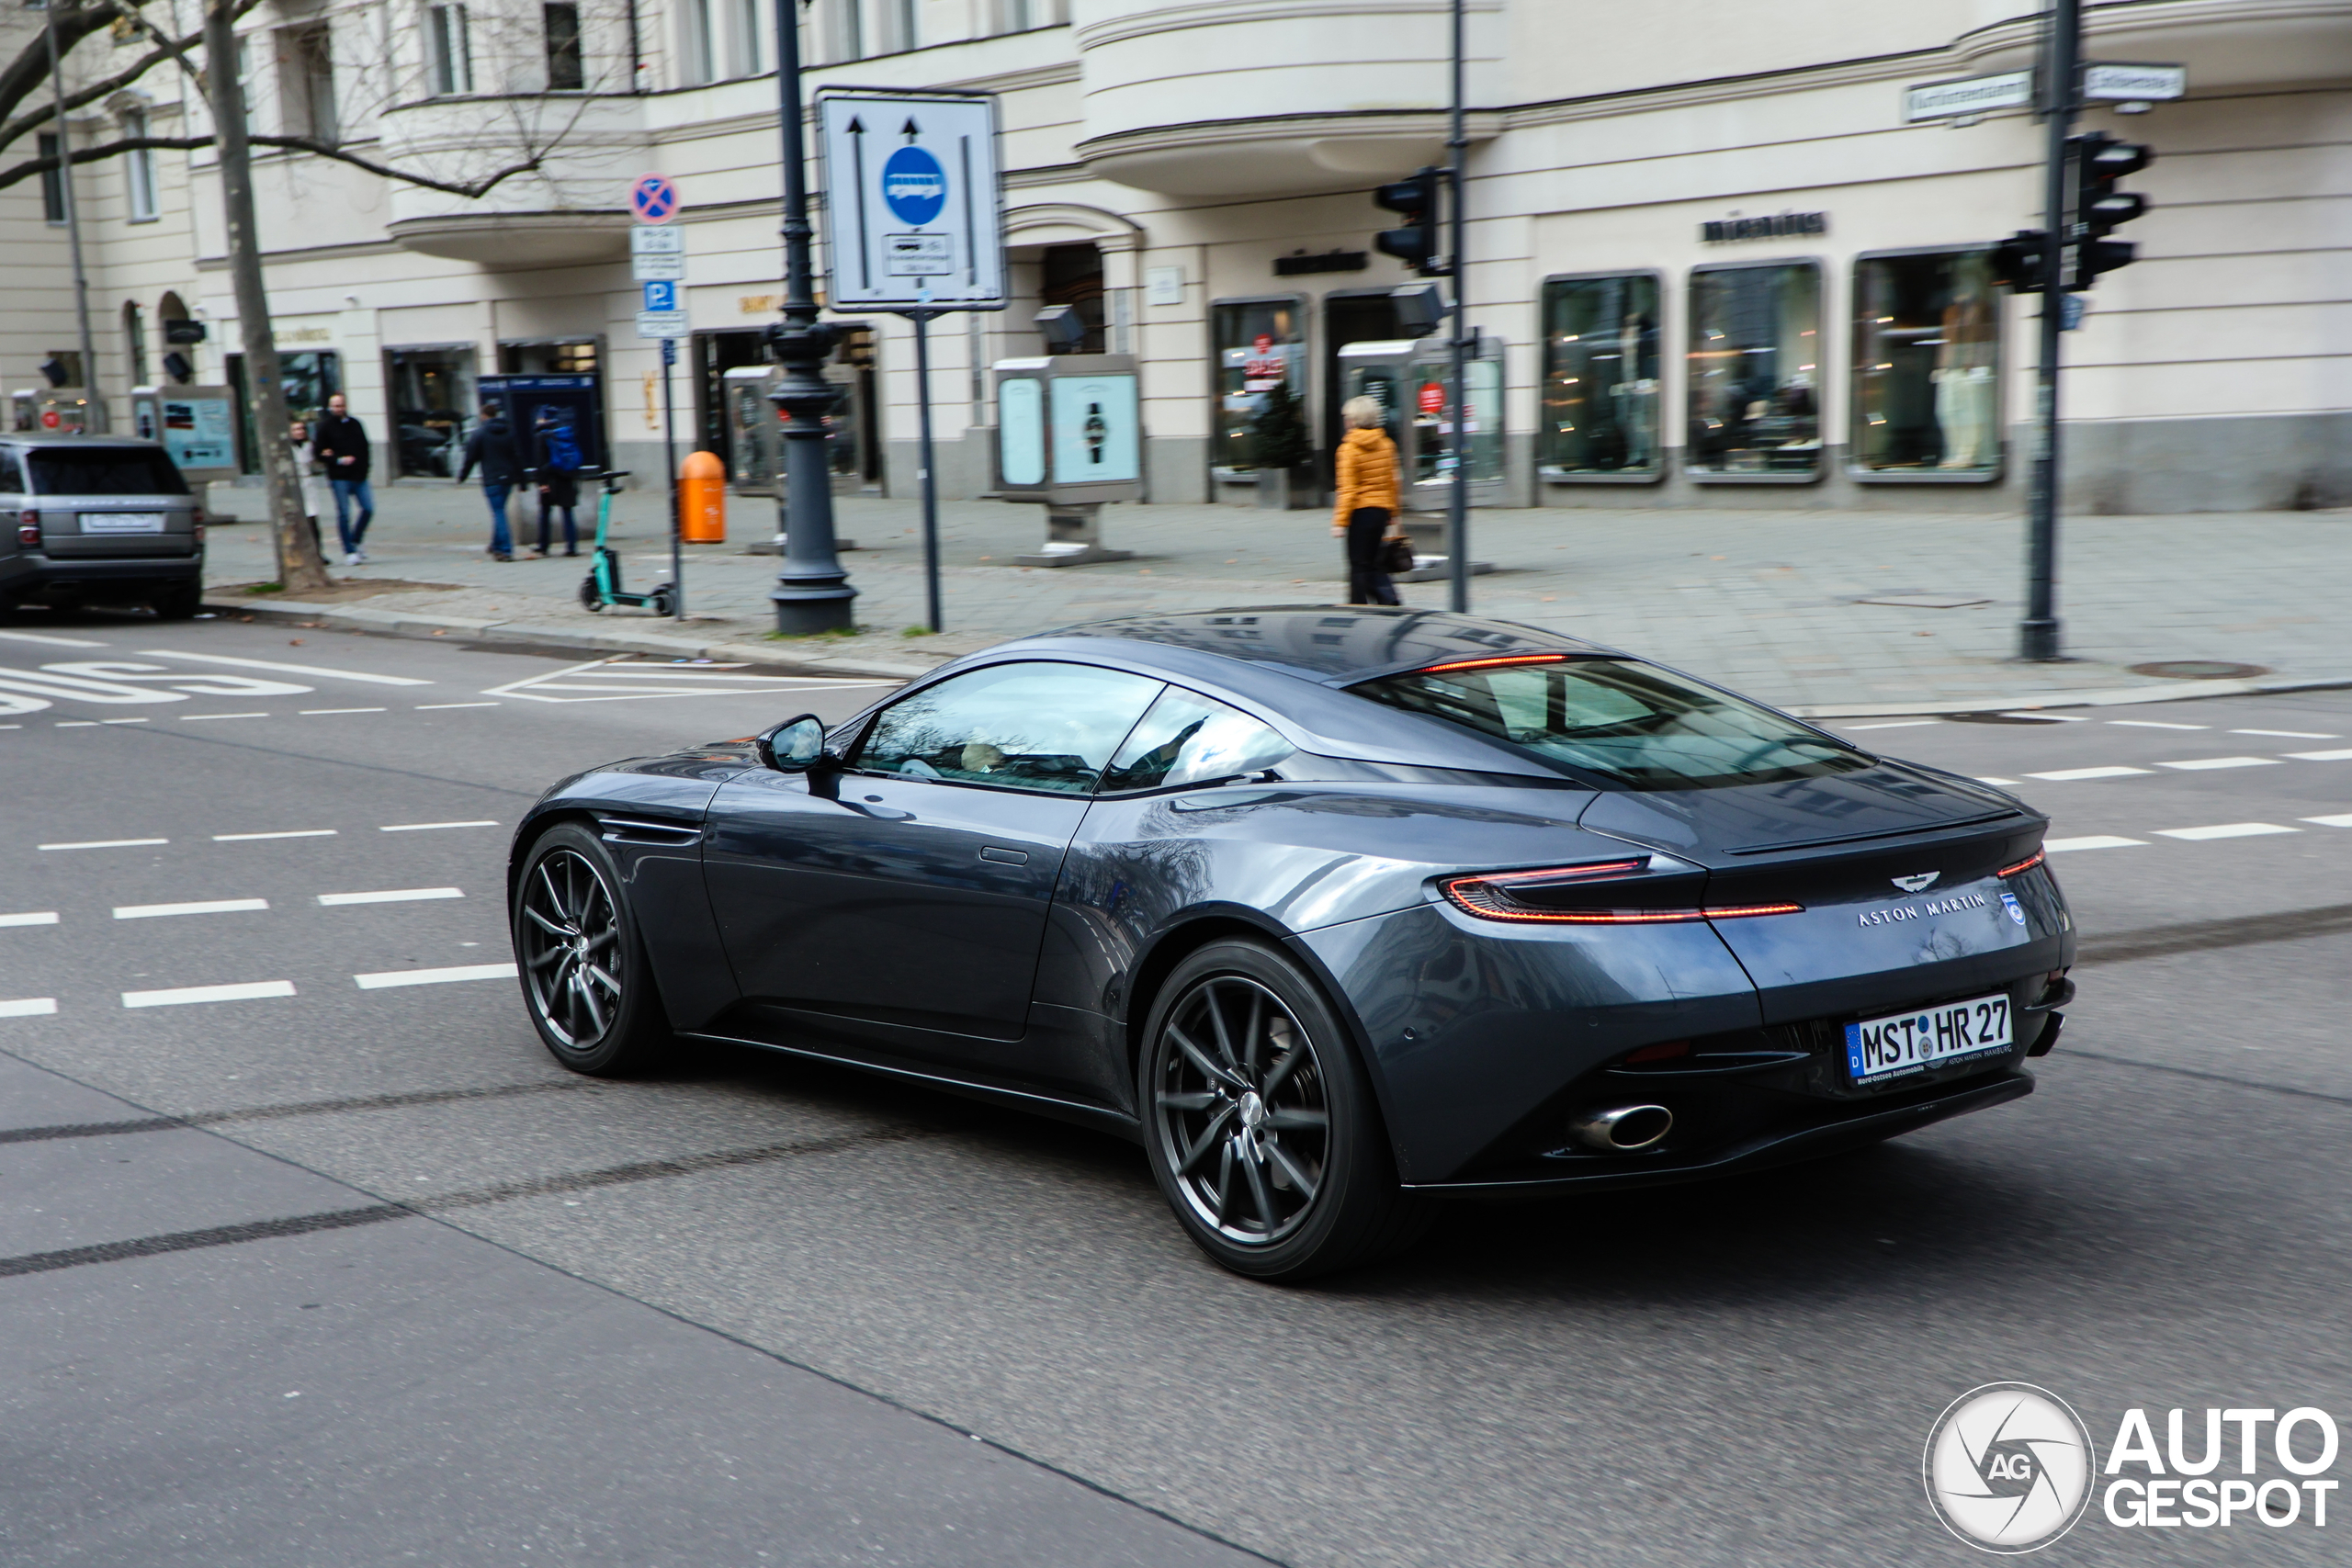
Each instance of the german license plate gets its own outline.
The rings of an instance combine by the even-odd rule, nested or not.
[[[165,516],[161,513],[81,513],[79,517],[82,532],[85,534],[160,534],[164,531]]]
[[[1926,1069],[1949,1060],[2007,1048],[2012,1042],[2009,998],[1997,994],[1846,1025],[1845,1033],[1849,1081],[1860,1086]]]

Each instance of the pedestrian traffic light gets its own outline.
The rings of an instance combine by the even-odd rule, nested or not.
[[[1993,246],[1991,253],[1991,268],[1994,280],[2018,293],[2040,291],[2043,284],[2044,253],[2048,235],[2040,230],[2021,230]]]
[[[2156,155],[2149,146],[2122,141],[2101,131],[2075,136],[2076,186],[2075,220],[2076,245],[2074,272],[2066,286],[2071,291],[2088,288],[2097,276],[2132,264],[2137,252],[2134,243],[2105,238],[2116,228],[2144,214],[2150,206],[2143,195],[2118,189],[2118,181],[2150,165]]]
[[[1451,269],[1439,261],[1439,193],[1443,171],[1434,166],[1421,168],[1410,178],[1380,186],[1374,194],[1376,205],[1400,215],[1404,225],[1378,232],[1374,239],[1374,249],[1406,262],[1424,276],[1447,276]]]

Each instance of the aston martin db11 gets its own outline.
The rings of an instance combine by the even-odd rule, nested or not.
[[[2041,852],[2046,818],[1986,784],[1887,757],[1695,678],[1609,648],[1521,626],[1416,610],[1290,606],[1110,621],[1012,641],[940,668],[831,730],[806,715],[749,737],[602,767],[556,784],[521,822],[509,863],[512,931],[528,1015],[551,1053],[584,1074],[641,1069],[682,1037],[738,1043],[854,1066],[1109,1129],[1139,1142],[1181,1225],[1221,1265],[1261,1279],[1303,1279],[1407,1244],[1439,1196],[1516,1196],[1719,1177],[1848,1149],[2027,1095],[2072,994],[2073,921]]]

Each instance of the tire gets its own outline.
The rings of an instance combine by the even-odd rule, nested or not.
[[[670,590],[663,588],[655,590],[650,595],[649,607],[659,616],[667,617],[672,615],[674,605],[674,600]]]
[[[1214,1260],[1234,1272],[1267,1281],[1297,1282],[1403,1249],[1428,1227],[1429,1204],[1399,1190],[1388,1138],[1370,1086],[1340,1020],[1311,977],[1288,957],[1261,942],[1236,940],[1212,943],[1184,959],[1168,977],[1148,1017],[1137,1077],[1148,1154],[1163,1194],[1189,1235]]]
[[[569,823],[551,828],[532,845],[517,884],[511,913],[513,944],[526,1008],[543,1043],[561,1065],[582,1074],[609,1077],[643,1070],[675,1049],[639,931],[613,858],[594,833]]]
[[[175,586],[160,591],[151,598],[150,603],[160,620],[175,621],[194,618],[202,608],[201,589],[193,584]]]
[[[583,579],[580,591],[580,599],[584,608],[591,612],[600,612],[605,606],[599,592],[595,576],[593,571]]]

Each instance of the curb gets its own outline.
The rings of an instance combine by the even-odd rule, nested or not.
[[[673,659],[707,659],[755,663],[788,673],[864,675],[904,680],[926,674],[937,665],[788,653],[766,646],[731,642],[707,643],[694,638],[649,633],[550,627],[520,622],[424,615],[278,599],[267,604],[207,600],[203,607],[217,614],[316,623],[332,629],[420,638],[459,634],[476,640],[551,650],[575,650],[590,656],[605,653],[641,653]]]

